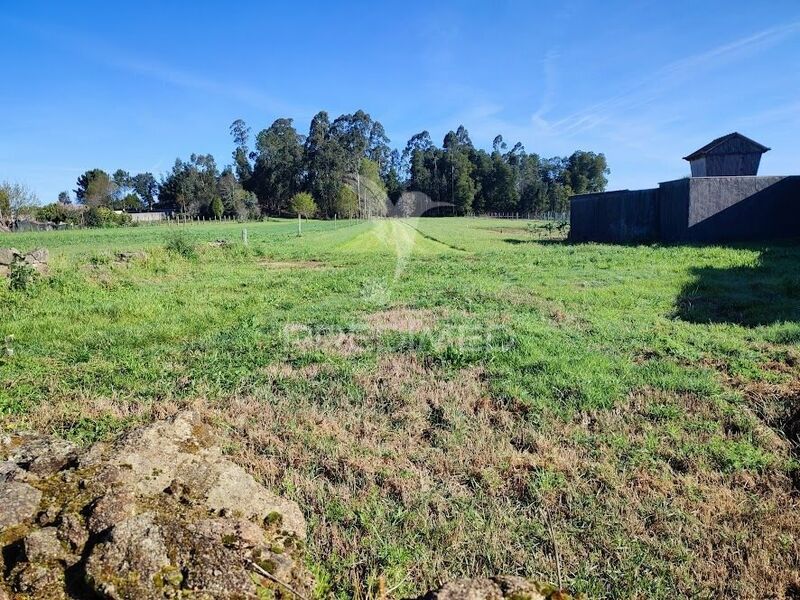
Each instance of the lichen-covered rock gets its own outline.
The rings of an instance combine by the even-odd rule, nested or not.
[[[465,579],[457,580],[447,583],[437,590],[429,592],[417,600],[572,600],[573,596],[551,585],[519,577],[502,576],[500,577]]]
[[[56,438],[24,434],[0,436],[0,543],[6,564],[0,564],[0,585],[25,598],[65,598],[72,595],[121,599],[281,597],[283,587],[251,566],[257,564],[294,589],[308,596],[314,582],[303,562],[305,522],[298,506],[267,491],[242,469],[225,458],[215,443],[215,438],[196,415],[182,412],[173,419],[136,431],[113,445],[98,444],[84,451]]]
[[[49,261],[49,251],[44,248],[38,248],[27,253],[24,257],[24,261],[30,265],[45,264]]]
[[[10,265],[23,255],[15,248],[0,248],[0,265]]]
[[[134,515],[136,510],[135,498],[133,494],[126,490],[114,490],[112,489],[99,499],[91,509],[91,513],[88,519],[88,529],[90,533],[97,534]]]
[[[51,475],[69,466],[75,461],[77,454],[76,446],[64,440],[50,436],[45,436],[30,434],[20,434],[13,436],[8,436],[0,442],[0,451],[5,451],[7,460],[14,463],[19,467],[31,473],[38,475]]]
[[[47,271],[49,258],[49,250],[42,248],[33,250],[25,254],[14,248],[0,248],[0,276],[8,276],[13,264],[24,264],[32,268],[39,273],[44,273]]]
[[[0,482],[10,481],[14,479],[17,474],[21,472],[21,469],[12,461],[5,460],[0,463]]]
[[[151,497],[161,494],[166,490],[184,503],[204,506],[215,513],[264,522],[274,513],[281,516],[281,529],[292,532],[302,539],[306,536],[305,520],[297,504],[273,494],[259,484],[242,468],[223,457],[210,434],[194,413],[179,414],[173,421],[159,423],[130,435],[110,462],[109,467],[122,467],[115,474],[119,485],[132,488],[138,496]]]
[[[66,560],[68,557],[68,553],[63,546],[57,535],[57,529],[54,527],[46,527],[32,532],[24,538],[24,543],[25,561],[33,563],[43,563],[54,561]]]
[[[146,513],[132,517],[113,526],[107,540],[94,546],[85,566],[87,581],[97,593],[112,599],[139,598],[160,598],[161,589],[157,581],[157,575],[171,566],[163,534],[152,514]]]
[[[11,577],[13,581],[12,590],[22,598],[33,600],[59,600],[67,598],[65,587],[64,572],[55,565],[50,564],[30,563],[19,563],[11,572]]]
[[[57,535],[60,540],[69,546],[69,550],[74,553],[82,551],[89,539],[89,534],[84,520],[80,515],[73,513],[68,513],[60,515],[60,522],[57,528]]]
[[[0,521],[0,535],[8,529],[21,525],[34,518],[42,497],[41,491],[24,482],[11,481],[0,483]]]

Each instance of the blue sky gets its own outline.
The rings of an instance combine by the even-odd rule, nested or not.
[[[549,2],[487,0],[483,2],[294,2],[275,7],[263,2],[49,2],[0,0],[0,179],[26,182],[43,201],[54,201],[60,189],[74,189],[77,176],[88,168],[162,172],[191,153],[213,153],[220,165],[230,163],[229,123],[241,117],[256,131],[282,116],[292,117],[304,134],[314,113],[325,108],[332,116],[362,108],[383,123],[394,145],[402,147],[411,135],[426,128],[439,144],[447,131],[464,123],[476,144],[487,148],[496,134],[545,156],[568,154],[578,148],[606,153],[612,170],[609,188],[642,187],[689,174],[682,157],[716,136],[737,130],[773,148],[763,159],[761,174],[800,174],[800,2],[792,0],[755,3],[751,1]]]

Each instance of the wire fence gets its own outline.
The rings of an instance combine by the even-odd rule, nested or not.
[[[139,227],[150,227],[184,225],[211,223],[249,223],[266,221],[279,220],[271,217],[251,218],[245,218],[233,216],[223,216],[218,218],[186,215],[178,213],[157,218],[134,219],[128,226]],[[537,221],[541,221],[557,223],[569,223],[569,212],[546,211],[548,212],[489,212],[476,215],[474,217],[483,218]],[[57,231],[93,228],[84,224],[52,223],[46,223],[22,219],[14,223],[10,228],[11,232],[20,233],[42,231]],[[360,221],[360,219],[342,219],[338,221]]]
[[[564,222],[568,222],[570,218],[569,210],[565,212],[548,211],[544,212],[511,212],[507,213],[503,212],[493,212],[485,213],[479,216],[485,218],[510,219],[536,220],[541,221]]]

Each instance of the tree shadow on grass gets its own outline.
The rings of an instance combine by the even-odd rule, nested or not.
[[[502,240],[506,243],[514,245],[536,244],[549,245],[572,245],[573,243],[566,239],[562,238],[557,238],[532,238],[528,239],[510,238],[505,238]]]
[[[720,268],[710,267],[692,269],[693,280],[683,288],[676,302],[675,316],[685,321],[695,323],[727,323],[753,327],[782,322],[800,322],[800,245],[787,243],[760,247],[761,254],[758,265],[751,267]]]
[[[514,245],[536,244],[545,245],[586,247],[597,246],[620,247],[628,247],[633,248],[645,246],[650,247],[656,247],[665,245],[653,242],[630,241],[622,242],[604,242],[578,241],[570,239],[567,237],[555,237],[549,238],[548,237],[523,239],[517,238],[503,238],[503,242]]]

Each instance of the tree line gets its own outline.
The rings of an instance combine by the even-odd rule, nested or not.
[[[509,148],[500,134],[495,138],[491,150],[476,148],[463,125],[445,135],[441,146],[436,146],[427,130],[412,136],[402,149],[393,148],[382,124],[361,110],[332,119],[323,110],[312,118],[307,135],[297,131],[291,118],[280,118],[254,135],[244,120],[236,119],[229,128],[233,143],[232,163],[220,169],[212,155],[193,154],[186,160],[177,159],[171,170],[157,180],[151,172],[133,174],[120,169],[111,174],[97,168],[80,175],[74,194],[80,205],[126,211],[170,210],[193,216],[254,218],[262,215],[277,216],[301,212],[327,218],[381,216],[393,211],[403,214],[426,214],[461,215],[497,212],[541,213],[546,211],[566,212],[570,195],[605,190],[609,171],[604,154],[579,150],[566,157],[545,158],[527,151],[520,142]],[[66,205],[72,199],[63,191],[58,202]]]

